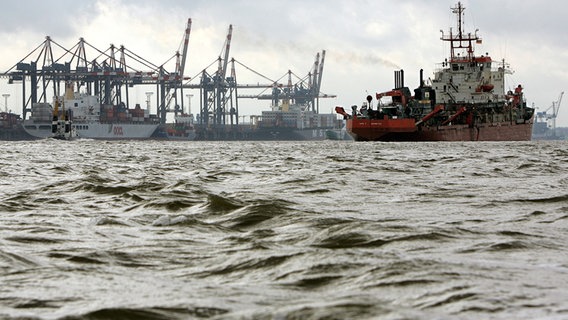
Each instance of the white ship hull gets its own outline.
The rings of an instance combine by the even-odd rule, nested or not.
[[[79,138],[98,139],[112,140],[113,139],[145,139],[150,138],[158,126],[158,124],[140,123],[141,124],[131,123],[119,123],[109,124],[92,122],[94,123],[74,123],[73,126],[76,131]],[[48,138],[53,136],[51,129],[51,123],[37,123],[32,121],[26,120],[23,126],[25,131],[32,136],[39,138]]]

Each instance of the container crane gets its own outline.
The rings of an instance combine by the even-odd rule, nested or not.
[[[158,66],[152,63],[122,46],[118,48],[111,44],[110,48],[105,51],[90,45],[84,38],[80,38],[78,43],[70,48],[66,48],[54,41],[51,37],[47,36],[43,42],[2,75],[8,77],[8,84],[21,83],[22,89],[22,103],[23,119],[27,119],[27,114],[32,112],[32,106],[37,103],[47,103],[50,96],[60,96],[64,83],[75,82],[77,91],[84,89],[88,95],[96,95],[103,104],[124,105],[123,96],[128,107],[128,88],[137,85],[157,85],[157,92],[160,120],[165,123],[165,114],[168,110],[166,107],[170,100],[177,99],[176,88],[182,88],[182,82],[192,19],[188,19],[188,23],[185,31],[183,53],[176,52],[177,60],[175,73],[165,71],[164,64]],[[87,59],[87,48],[92,53],[99,54],[93,59]],[[60,49],[61,55],[55,55],[53,49]],[[28,63],[24,61],[33,56],[37,57]],[[127,56],[132,64],[127,65]],[[150,71],[139,71],[148,67]]]
[[[184,39],[183,49],[182,53],[181,58],[176,65],[176,71],[182,78],[183,76],[185,71],[185,67],[187,56],[188,46],[190,34],[191,30],[192,20],[190,17],[187,22]]]
[[[548,126],[553,132],[556,128],[556,120],[564,92],[561,92],[558,99],[557,100],[552,102],[552,105],[545,110],[545,111],[537,113],[537,117],[540,122],[544,122],[545,120],[548,124]],[[547,112],[552,109],[552,110],[551,114]]]
[[[218,67],[216,72],[212,75],[208,74],[206,70],[202,71],[201,83],[196,87],[200,89],[200,94],[201,100],[199,124],[205,125],[222,126],[226,124],[226,115],[229,108],[231,111],[231,124],[233,115],[238,118],[238,110],[233,110],[232,101],[236,84],[234,77],[226,77],[233,28],[230,24],[227,36],[221,53],[218,58]],[[185,86],[191,88],[195,86]]]
[[[556,123],[555,123],[557,115],[558,115],[559,109],[562,99],[564,92],[561,92],[557,101],[552,103],[552,106],[548,109],[552,108],[552,114],[550,118],[552,121],[552,129],[555,130],[556,128]]]
[[[192,19],[188,18],[183,39],[183,46],[181,54],[178,49],[175,54],[176,60],[175,64],[174,79],[169,80],[170,82],[167,88],[164,80],[156,90],[161,93],[158,102],[160,106],[160,119],[162,123],[166,123],[166,113],[170,111],[169,105],[172,99],[175,99],[174,113],[176,117],[179,112],[184,113],[183,98],[181,100],[181,107],[177,104],[178,98],[177,91],[179,87],[181,97],[183,97],[183,90],[182,80],[185,80],[184,75],[189,41],[192,23]]]
[[[319,98],[335,98],[335,95],[322,94],[320,91],[322,78],[325,53],[325,49],[321,53],[317,53],[312,67],[305,78],[296,77],[300,80],[293,85],[291,80],[292,72],[289,70],[286,74],[288,78],[288,84],[284,85],[279,82],[283,77],[266,85],[259,85],[258,88],[263,88],[272,89],[271,94],[247,95],[239,95],[238,98],[250,98],[262,100],[272,100],[272,107],[276,109],[282,100],[282,104],[294,104],[305,105],[305,109],[319,113]],[[243,85],[238,85],[239,88],[243,88]],[[247,88],[252,88],[252,85],[248,85]]]

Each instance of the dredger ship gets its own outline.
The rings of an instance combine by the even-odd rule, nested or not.
[[[474,45],[483,42],[477,33],[463,33],[462,28],[462,18],[465,7],[459,2],[452,10],[457,16],[457,34],[450,29],[449,34],[442,33],[441,40],[450,44],[450,58],[445,60],[434,74],[434,78],[427,83],[423,80],[423,71],[420,69],[420,85],[412,94],[409,88],[404,86],[404,70],[395,71],[395,89],[376,94],[376,108],[373,107],[373,97],[369,95],[361,107],[353,106],[350,114],[341,107],[336,107],[336,112],[344,116],[346,120],[346,131],[357,141],[527,141],[531,139],[533,124],[534,108],[527,107],[522,86],[518,85],[512,90],[505,90],[505,76],[511,72],[507,64],[503,61],[496,62],[488,55],[475,56]],[[391,100],[384,104],[383,99]]]

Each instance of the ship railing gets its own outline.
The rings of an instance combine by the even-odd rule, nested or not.
[[[502,67],[502,66],[492,66],[491,71],[492,72],[496,73],[503,72],[505,74],[510,75],[514,73],[514,69],[513,71],[512,69],[507,67],[505,68]]]
[[[510,68],[511,67],[507,64],[506,63],[503,67],[503,63],[497,64],[493,63],[491,67],[491,72],[504,72],[504,74],[513,74],[514,70]],[[450,69],[452,63],[448,62],[441,62],[443,63],[439,63],[435,64],[434,71],[435,73],[442,72],[442,71]]]
[[[436,63],[435,66],[435,71],[438,72],[443,70],[450,69],[452,66],[452,64],[461,64],[463,71],[463,63],[471,61],[471,59],[467,58],[456,58],[450,61],[445,61],[440,63]]]

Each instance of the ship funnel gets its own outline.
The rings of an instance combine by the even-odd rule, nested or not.
[[[400,70],[395,71],[395,89],[401,88],[404,87],[404,72],[402,69]]]
[[[423,69],[420,69],[420,80],[419,84],[420,82],[420,87],[423,87],[424,86],[423,77]]]

